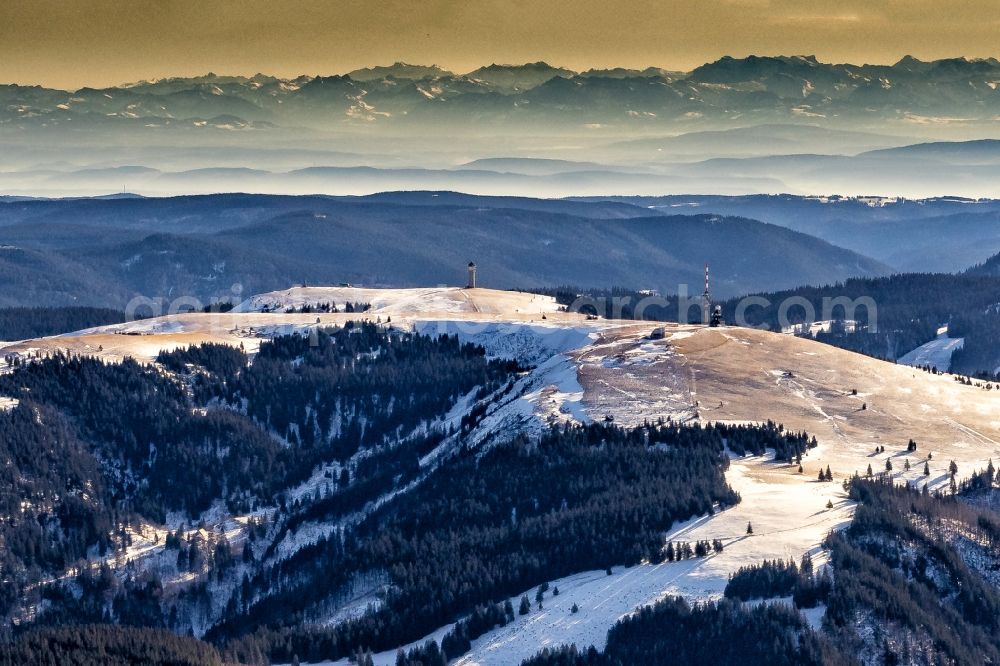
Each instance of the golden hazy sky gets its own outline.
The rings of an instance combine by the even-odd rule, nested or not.
[[[954,56],[985,57],[1000,55],[1000,0],[631,0],[327,0],[0,0],[0,82],[36,83],[69,88],[87,85],[105,85],[173,75],[185,76],[209,72],[239,74],[262,72],[284,76],[339,73],[363,66],[404,61],[466,71],[483,64],[542,60],[575,69],[616,66],[688,69],[724,55],[771,54],[815,54],[823,61],[889,63],[908,53],[925,59]]]

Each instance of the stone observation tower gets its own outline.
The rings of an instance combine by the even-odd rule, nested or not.
[[[477,270],[476,264],[470,261],[468,265],[468,281],[467,288],[473,289],[476,288]]]

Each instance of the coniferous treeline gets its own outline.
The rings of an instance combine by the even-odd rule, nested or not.
[[[684,323],[701,321],[700,301],[687,312],[678,312],[680,302],[676,296],[654,294],[623,287],[613,287],[605,289],[583,289],[571,286],[547,287],[522,290],[553,297],[559,305],[582,314],[593,315],[610,319],[640,319],[649,321],[679,322]]]
[[[447,666],[448,661],[448,657],[436,641],[430,640],[423,645],[412,648],[408,651],[399,650],[394,666]]]
[[[0,376],[0,393],[49,407],[66,416],[71,429],[121,480],[112,491],[123,507],[159,521],[169,509],[198,513],[220,497],[235,502],[257,499],[265,501],[304,476],[321,460],[346,459],[360,447],[382,444],[409,432],[421,423],[445,412],[459,396],[480,385],[498,386],[517,365],[486,360],[482,348],[460,344],[456,339],[397,334],[369,324],[318,333],[317,337],[286,336],[263,344],[256,362],[248,368],[243,352],[215,344],[160,354],[167,367],[185,368],[192,363],[208,371],[195,395],[203,400],[217,396],[234,408],[197,411],[181,385],[154,369],[128,359],[112,365],[93,358],[56,356],[22,364],[14,374]],[[285,446],[270,433],[284,434],[293,446]]]
[[[212,373],[220,374],[227,378],[236,376],[248,365],[247,357],[242,348],[235,348],[229,345],[216,343],[204,343],[200,345],[160,352],[155,360],[169,370],[179,373],[186,373],[196,367]]]
[[[799,578],[799,568],[793,560],[787,562],[780,560],[770,561],[766,560],[761,564],[742,567],[731,575],[724,593],[726,597],[746,601],[752,599],[765,599],[786,596],[790,596]]]
[[[668,558],[663,533],[673,523],[739,501],[722,476],[727,464],[725,437],[735,429],[663,423],[627,430],[608,425],[568,426],[551,429],[538,442],[522,437],[480,455],[466,450],[402,499],[383,508],[354,530],[302,550],[252,581],[252,588],[273,592],[243,615],[210,633],[215,640],[235,636],[260,626],[271,626],[230,644],[234,655],[268,653],[274,660],[342,658],[360,649],[385,650],[421,637],[489,600],[505,599],[544,582],[580,571]],[[331,594],[346,581],[340,572],[375,569],[388,571],[393,585],[382,610],[335,628],[309,630],[294,626],[306,620],[300,609]],[[738,431],[748,447],[755,432],[763,442],[798,438],[772,425]],[[468,644],[459,634],[447,648]],[[471,625],[462,630],[470,641],[475,633]],[[703,555],[716,549],[715,544],[705,543]]]
[[[964,338],[963,346],[952,354],[950,370],[954,372],[996,378],[1000,375],[1000,361],[997,350],[1000,350],[1000,313],[994,308],[990,308],[985,311],[974,311],[959,313],[948,324],[948,336]]]
[[[576,646],[545,650],[537,656],[524,662],[521,666],[659,666],[665,664],[711,664],[715,666],[771,665],[776,666],[831,666],[851,663],[812,631],[798,612],[786,606],[765,604],[747,608],[728,600],[691,606],[680,597],[670,597],[621,620],[609,631],[607,645],[602,653],[595,649],[577,650]]]
[[[13,604],[22,590],[44,572],[60,570],[85,557],[92,546],[104,554],[112,545],[111,534],[118,520],[97,461],[77,435],[74,427],[57,411],[30,401],[23,401],[13,409],[0,411],[0,478],[0,513],[4,518],[0,523],[0,612]]]
[[[61,334],[99,326],[121,323],[125,321],[125,313],[117,310],[91,307],[17,307],[15,308],[0,308],[0,340],[11,341]]]
[[[848,530],[832,533],[827,541],[835,574],[833,589],[828,596],[826,618],[836,639],[859,650],[865,646],[854,625],[860,614],[866,614],[881,626],[899,626],[905,634],[904,640],[877,646],[885,663],[942,663],[975,664],[1000,663],[1000,591],[970,567],[970,563],[955,546],[934,536],[926,526],[952,522],[985,540],[989,549],[996,549],[998,515],[988,509],[966,505],[956,496],[932,496],[911,487],[894,486],[891,481],[854,479],[851,483],[850,497],[861,503]]]
[[[392,441],[432,417],[445,413],[459,397],[477,386],[499,388],[519,366],[511,361],[486,361],[482,347],[462,343],[453,336],[433,337],[388,331],[372,323],[350,324],[333,332],[320,331],[310,336],[285,336],[262,344],[253,366],[225,383],[224,402],[242,407],[250,417],[303,450],[321,450],[335,459],[346,460],[360,448],[368,448]]]
[[[832,579],[826,566],[819,572],[814,570],[811,558],[808,553],[803,556],[800,566],[792,560],[787,561],[775,560],[742,567],[732,574],[724,592],[725,597],[742,601],[754,599],[767,599],[791,596],[797,608],[812,608],[827,598],[832,587]]]
[[[180,510],[195,514],[207,508],[216,498],[237,501],[246,495],[267,498],[284,487],[289,466],[287,450],[271,436],[242,415],[224,410],[196,412],[181,385],[154,369],[129,359],[109,365],[95,358],[56,356],[28,363],[12,374],[0,376],[0,394],[31,400],[62,413],[74,426],[78,435],[102,464],[115,504],[124,512],[133,512],[161,522],[167,511]]]
[[[620,621],[609,633],[605,651],[568,646],[545,650],[523,666],[640,666],[670,663],[755,664],[850,664],[859,662],[889,664],[1000,664],[1000,590],[989,582],[991,554],[1000,546],[1000,515],[978,503],[968,504],[961,495],[932,494],[886,480],[854,478],[850,482],[850,497],[860,504],[849,529],[831,533],[826,542],[835,576],[814,570],[810,556],[804,556],[801,564],[776,560],[741,568],[730,579],[723,602],[689,608],[681,599],[669,599]],[[962,483],[962,494],[991,493],[998,473],[991,467]],[[824,625],[819,633],[810,631],[797,609],[812,607],[821,602],[827,604]],[[766,599],[793,596],[794,606],[778,604],[739,605],[728,600]],[[940,535],[938,530],[961,535],[954,541]]]
[[[138,666],[222,666],[220,655],[212,646],[192,638],[179,636],[167,630],[106,625],[78,625],[80,626],[54,627],[31,630],[21,635],[11,644],[0,643],[0,666]]]
[[[497,627],[503,627],[515,620],[513,604],[508,600],[502,604],[498,603],[476,606],[469,616],[457,622],[452,630],[443,637],[441,643],[441,651],[446,655],[459,656],[470,650],[472,641]]]
[[[782,303],[790,297],[805,298],[812,306],[817,317],[823,317],[823,299],[845,297],[852,300],[867,297],[877,306],[874,313],[861,306],[851,313],[838,306],[829,314],[834,319],[847,317],[856,319],[858,324],[854,332],[835,326],[830,331],[816,334],[816,340],[876,357],[893,360],[936,337],[938,328],[950,324],[954,318],[984,312],[996,303],[996,295],[1000,289],[1000,278],[989,276],[934,274],[901,274],[880,278],[859,278],[824,287],[804,287],[761,295],[772,304],[767,307],[750,307],[745,311],[749,325],[766,325],[772,330],[780,330],[778,313]],[[990,336],[995,334],[999,320],[980,322],[962,332],[968,337]],[[722,305],[726,321],[734,321],[739,299],[733,299]],[[791,325],[801,321],[805,310],[799,306],[792,306],[787,312]],[[878,316],[874,321],[868,321],[869,316]]]
[[[328,302],[308,303],[298,306],[289,306],[284,309],[284,313],[298,313],[302,314],[319,313],[361,313],[366,312],[371,309],[371,304],[366,302],[354,302],[346,301],[341,308],[333,301]],[[275,311],[278,307],[268,307],[269,310]]]
[[[719,435],[724,438],[727,448],[737,455],[753,455],[758,456],[766,454],[768,449],[774,449],[776,460],[790,462],[795,461],[800,462],[802,457],[808,450],[816,447],[818,443],[815,437],[811,437],[805,432],[794,433],[785,431],[784,426],[769,420],[766,424],[750,426],[744,425],[718,424],[714,426]]]
[[[814,572],[808,556],[798,568],[794,562],[772,561],[739,569],[731,578],[724,595],[741,600],[792,596],[797,608],[810,608],[821,602],[826,604],[826,633],[850,655],[873,654],[881,663],[904,664],[918,663],[995,664],[1000,653],[1000,591],[972,567],[983,555],[966,553],[934,533],[933,526],[952,525],[950,529],[969,533],[987,553],[1000,546],[1000,517],[991,510],[963,502],[960,496],[931,495],[907,486],[894,486],[890,480],[853,478],[849,496],[860,504],[849,529],[831,533],[826,542],[835,576]],[[990,492],[996,472],[990,469],[972,476],[960,486],[965,493]],[[876,625],[876,635],[895,631],[892,638],[872,643],[870,631],[857,625],[862,617]]]

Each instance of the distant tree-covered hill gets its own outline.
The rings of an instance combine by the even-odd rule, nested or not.
[[[23,308],[0,308],[0,340],[13,341],[59,334],[105,325],[125,322],[125,312],[103,308],[81,307],[48,308],[38,307],[25,307]]]
[[[993,376],[1000,365],[1000,277],[989,274],[989,263],[962,274],[900,274],[876,278],[857,278],[823,286],[807,286],[773,292],[760,292],[719,302],[726,323],[811,335],[819,341],[872,356],[893,361],[936,337],[940,328],[946,327],[948,336],[965,338],[964,347],[953,353],[951,371],[963,374]],[[625,288],[593,289],[565,286],[536,291],[554,296],[559,303],[611,318],[690,322],[701,320],[700,299],[695,298],[687,312],[678,312],[678,298],[670,296],[661,297]],[[828,319],[834,323],[824,331],[809,332],[801,328],[811,314],[810,323]],[[844,319],[852,319],[852,326],[838,325]],[[847,299],[836,306],[837,299]]]
[[[888,266],[807,235],[745,218],[710,215],[653,215],[637,207],[614,204],[412,193],[356,199],[236,195],[143,199],[33,201],[0,203],[0,242],[10,246],[0,251],[0,305],[83,304],[123,308],[135,295],[169,300],[189,295],[207,302],[213,297],[231,297],[234,284],[245,294],[264,292],[303,282],[313,284],[348,282],[372,286],[416,286],[465,283],[465,265],[472,259],[480,266],[480,285],[503,288],[527,284],[623,284],[675,292],[682,284],[699,285],[704,262],[713,261],[716,292],[726,295],[886,273]]]
[[[580,200],[635,205],[651,211],[674,212],[678,210],[726,215],[739,215],[794,229],[883,262],[902,272],[960,272],[1000,251],[1000,200],[953,197],[911,199],[891,197],[760,195],[729,196],[692,194],[679,196],[651,197],[591,197]],[[790,173],[809,172],[819,192],[858,191],[855,187],[841,187],[842,177],[831,167],[829,172],[818,171],[817,162],[838,160],[841,164],[835,168],[865,176],[872,183],[884,183],[883,172],[896,173],[904,164],[890,161],[912,153],[930,160],[935,153],[926,144],[909,151],[902,150],[850,159],[826,156],[760,158],[755,161],[730,160],[736,169],[759,168],[762,173],[779,168],[776,163],[787,163],[780,170]],[[918,173],[904,175],[911,182],[917,178],[942,179],[938,163],[918,163],[907,167]],[[967,153],[966,159],[975,162],[979,141],[951,145],[949,154]],[[1000,165],[1000,141],[990,144],[991,164]],[[966,167],[948,165],[955,178],[970,178],[963,171]],[[987,180],[994,180],[996,167],[991,166],[980,175]],[[881,190],[898,191],[902,188],[881,184]]]

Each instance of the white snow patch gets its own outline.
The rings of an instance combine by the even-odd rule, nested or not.
[[[946,372],[950,369],[952,353],[964,347],[964,338],[949,338],[947,334],[947,327],[939,328],[937,338],[909,352],[898,359],[899,364],[918,367],[929,366],[939,371]]]
[[[782,333],[789,334],[802,335],[806,334],[815,335],[820,332],[829,333],[833,326],[842,324],[845,331],[849,333],[855,331],[858,323],[854,320],[818,320],[820,321],[811,322],[808,326],[804,324],[799,324],[788,326],[782,328]]]
[[[820,630],[822,627],[822,622],[826,612],[826,606],[823,604],[818,604],[816,607],[808,609],[801,609],[800,611],[811,627],[815,630]]]
[[[414,322],[414,329],[419,333],[427,335],[457,335],[462,342],[469,342],[482,346],[490,357],[514,359],[526,364],[535,364],[549,358],[553,355],[577,349],[591,342],[597,336],[594,327],[536,323],[479,321],[467,320],[421,320]]]
[[[414,316],[423,313],[445,314],[450,313],[473,313],[541,316],[546,313],[559,312],[559,306],[553,297],[517,292],[508,292],[484,289],[466,289],[455,287],[395,289],[375,289],[350,286],[332,287],[299,287],[252,296],[235,308],[235,312],[281,311],[290,308],[300,308],[305,305],[334,302],[341,307],[347,302],[359,302],[371,304],[367,315],[399,315]]]

